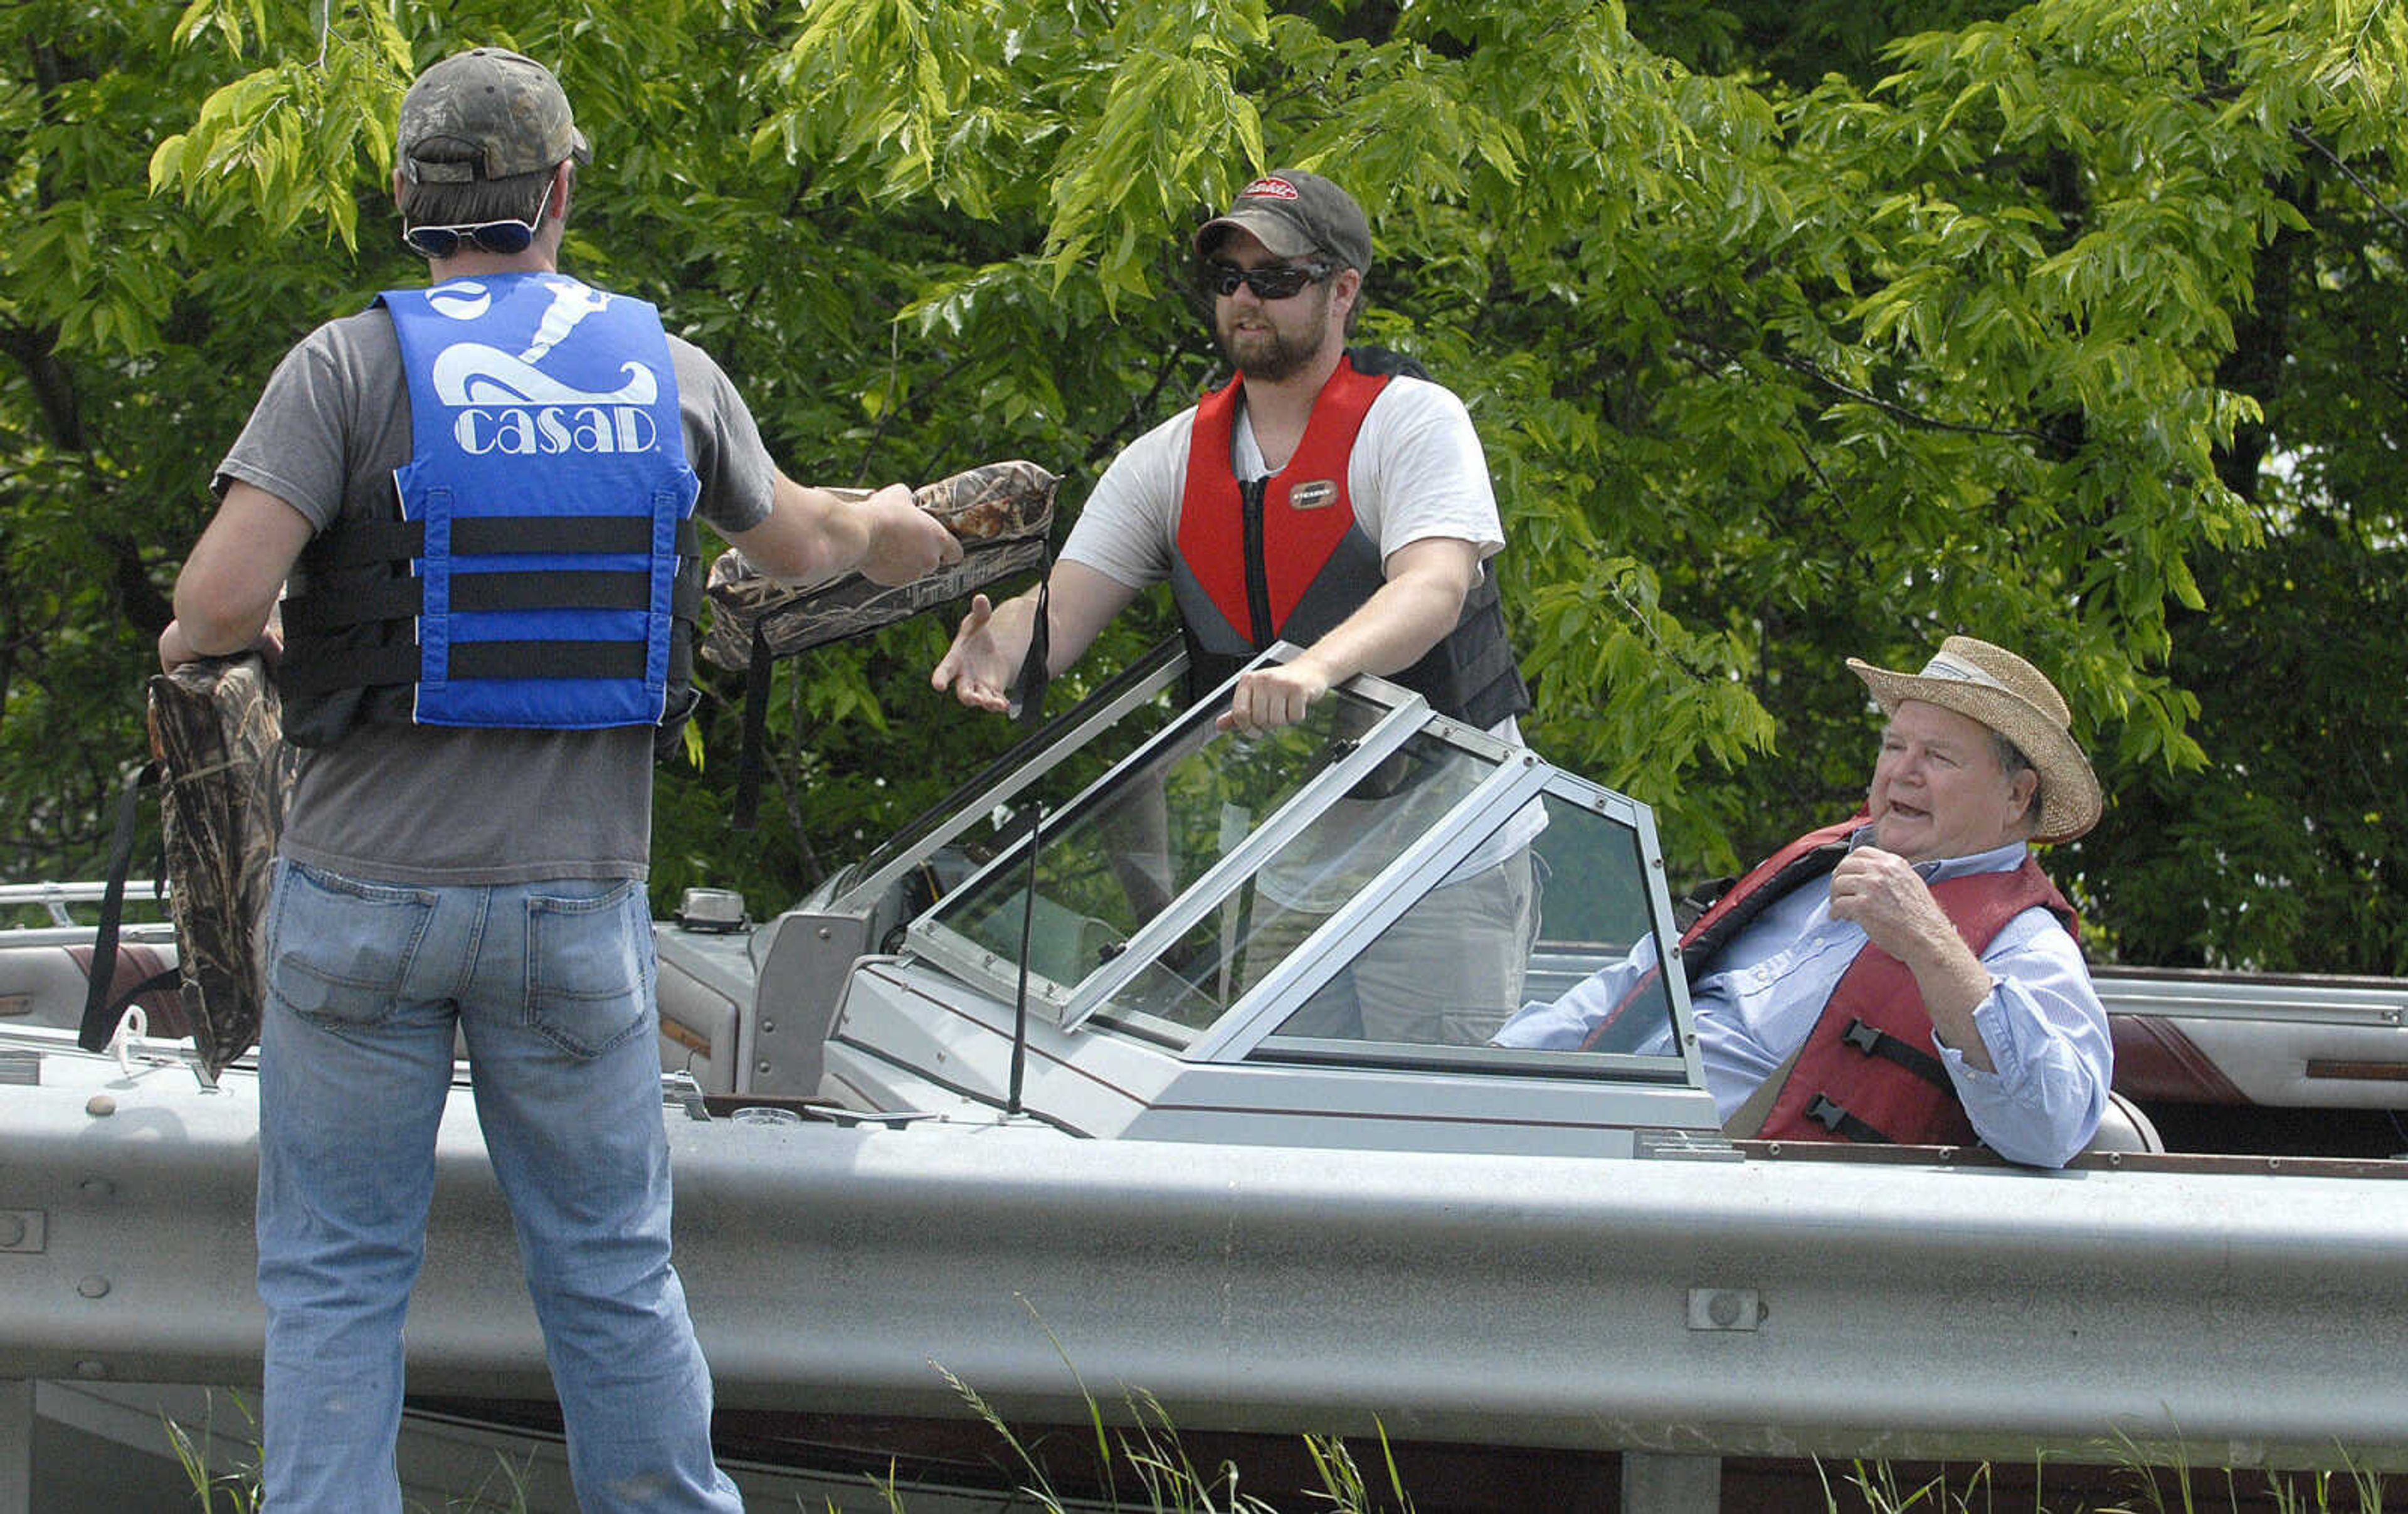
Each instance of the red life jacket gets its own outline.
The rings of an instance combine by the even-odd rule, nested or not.
[[[1758,1133],[1762,1138],[1971,1145],[1979,1140],[1939,1057],[1929,1050],[1934,1029],[1911,971],[1899,959],[1868,942],[1840,979],[1789,1071]],[[1869,818],[1862,814],[1794,841],[1741,880],[1683,936],[1684,961],[1692,977],[1703,974],[1730,937],[1777,898],[1830,870],[1826,848],[1843,842]],[[2071,933],[2079,931],[2076,913],[2028,856],[2013,871],[1959,875],[1929,886],[1936,902],[1977,957],[2013,917],[2034,906],[2048,908]],[[1787,883],[1769,889],[1785,872]],[[1802,860],[1820,852],[1816,866]]]
[[[1232,448],[1242,378],[1206,397],[1196,408],[1170,583],[1190,653],[1190,697],[1199,697],[1279,639],[1308,647],[1360,608],[1386,581],[1380,546],[1358,526],[1348,483],[1349,461],[1367,412],[1394,375],[1363,372],[1351,354],[1343,358],[1315,398],[1304,436],[1284,467],[1267,479],[1241,483],[1234,474]],[[1484,572],[1468,594],[1456,627],[1412,667],[1391,675],[1392,681],[1421,693],[1437,711],[1486,729],[1530,705],[1508,641],[1495,576]]]

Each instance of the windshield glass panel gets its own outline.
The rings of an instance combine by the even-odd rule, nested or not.
[[[1483,845],[1306,998],[1254,1053],[1258,1057],[1387,1060],[1404,1047],[1487,1047],[1500,1038],[1520,1049],[1448,1063],[1527,1070],[1531,1050],[1679,1059],[1670,995],[1656,966],[1643,844],[1636,827],[1552,790],[1517,812]]]
[[[1031,977],[1063,994],[1121,953],[1131,940],[1333,763],[1344,759],[1388,710],[1376,702],[1340,691],[1314,703],[1304,721],[1253,739],[1214,730],[1210,706],[1185,722],[1172,739],[1045,831],[1033,872],[1016,862],[940,901],[933,917],[1001,963],[1017,965],[1025,930]],[[1101,1010],[1130,1029],[1179,1045],[1208,1025],[1308,933],[1292,929],[1299,913],[1319,917],[1352,896],[1495,768],[1495,763],[1418,732],[1296,834],[1250,876],[1236,877],[1197,921]]]
[[[1104,1012],[1178,1042],[1209,1025],[1287,959],[1336,910],[1368,887],[1369,883],[1493,771],[1494,764],[1419,731],[1240,883],[1175,946],[1149,962]]]

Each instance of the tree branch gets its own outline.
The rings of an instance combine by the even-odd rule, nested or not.
[[[0,353],[14,360],[25,373],[50,431],[52,443],[64,452],[81,454],[89,450],[83,434],[78,395],[71,372],[55,355],[55,332],[40,332],[11,323],[0,323]]]
[[[2402,231],[2408,231],[2408,219],[2386,203],[2368,181],[2353,169],[2330,148],[2318,139],[2306,127],[2295,126],[2289,130],[2293,139],[2310,149],[2324,159],[2364,195],[2380,214]]]
[[[1842,382],[1808,361],[1760,349],[1756,353],[1847,399],[1875,409],[1902,422],[1923,429],[1956,434],[2024,440],[2054,446],[2055,440],[2040,429],[2019,426],[2003,427],[1949,421],[1928,415],[1910,407]],[[1739,361],[1746,354],[1684,327],[1683,337],[1727,361]]]

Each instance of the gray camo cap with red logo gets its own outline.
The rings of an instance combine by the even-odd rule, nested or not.
[[[1242,229],[1254,236],[1276,258],[1294,259],[1317,252],[1328,253],[1344,266],[1368,274],[1372,258],[1370,232],[1363,210],[1346,191],[1322,176],[1300,170],[1281,169],[1256,180],[1242,189],[1226,213],[1205,223],[1195,235],[1193,245],[1198,256],[1209,256],[1231,230]]]

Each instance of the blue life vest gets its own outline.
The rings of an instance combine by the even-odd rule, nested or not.
[[[691,656],[701,590],[692,513],[700,486],[686,456],[671,356],[655,310],[646,302],[602,293],[560,274],[534,272],[465,279],[379,296],[394,322],[411,400],[413,457],[394,473],[399,520],[342,520],[304,551],[305,585],[285,606],[287,650],[280,674],[292,740],[322,745],[361,717],[450,727],[568,729],[678,725],[692,709]]]

